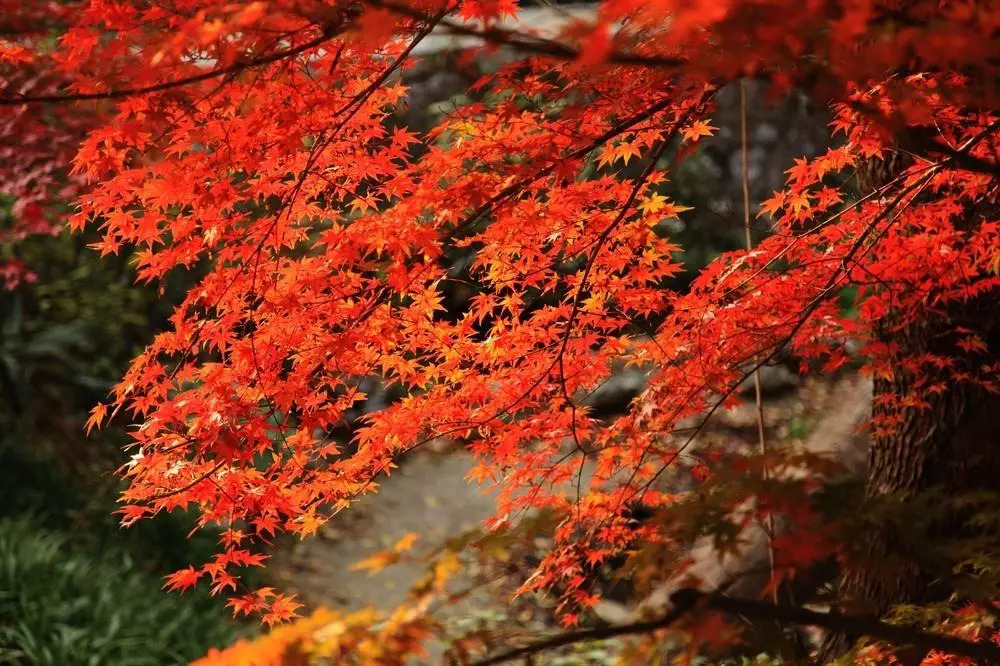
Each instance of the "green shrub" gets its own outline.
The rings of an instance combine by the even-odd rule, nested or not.
[[[39,527],[32,518],[0,519],[0,663],[15,666],[157,666],[184,664],[204,654],[210,646],[225,646],[234,640],[238,630],[219,601],[192,593],[182,597],[161,591],[161,578],[142,569],[123,551],[111,547],[100,552],[74,544],[69,536]]]

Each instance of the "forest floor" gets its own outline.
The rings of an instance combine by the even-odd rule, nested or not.
[[[357,610],[366,606],[389,610],[405,599],[410,588],[427,570],[420,561],[402,561],[373,575],[351,570],[352,565],[376,552],[389,548],[408,533],[418,534],[416,550],[439,546],[450,537],[478,528],[495,509],[494,498],[464,478],[474,465],[473,457],[465,451],[432,452],[423,451],[406,457],[390,477],[384,479],[377,493],[365,497],[325,525],[315,538],[298,542],[276,556],[277,581],[294,589],[306,604]]]

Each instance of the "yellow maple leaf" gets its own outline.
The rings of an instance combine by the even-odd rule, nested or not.
[[[639,206],[639,209],[646,214],[655,214],[664,208],[667,203],[667,198],[659,194],[653,194],[644,200]]]

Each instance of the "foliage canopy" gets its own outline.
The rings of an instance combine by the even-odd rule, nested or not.
[[[26,141],[4,176],[37,193],[18,218],[32,231],[47,200],[75,192],[72,228],[98,227],[102,254],[134,248],[140,280],[161,282],[183,268],[204,271],[159,335],[136,359],[89,425],[123,413],[136,422],[121,513],[125,524],[178,508],[197,507],[201,523],[225,526],[218,555],[169,576],[167,587],[180,590],[207,579],[213,591],[229,593],[234,610],[275,622],[294,616],[298,603],[276,590],[241,588],[239,568],[266,563],[261,547],[282,531],[307,536],[376,485],[400,456],[440,437],[463,440],[479,459],[471,480],[500,488],[495,527],[506,527],[528,511],[549,510],[560,516],[553,546],[523,589],[559,589],[566,624],[597,600],[587,587],[587,569],[639,544],[671,544],[665,520],[635,526],[633,510],[668,511],[683,499],[657,482],[698,454],[692,480],[743,479],[719,501],[728,521],[788,521],[789,531],[772,540],[774,585],[845,549],[804,498],[822,476],[822,462],[781,450],[720,455],[691,448],[705,420],[735,401],[734,387],[782,354],[799,358],[803,372],[831,373],[854,356],[875,379],[896,387],[877,394],[873,433],[886,438],[955,387],[991,395],[1000,389],[992,329],[979,325],[1000,281],[1000,221],[997,216],[999,8],[991,1],[886,0],[693,2],[613,0],[598,3],[592,21],[571,21],[551,35],[500,22],[517,7],[501,1],[271,0],[253,2],[94,0],[66,5],[8,0],[0,4],[13,37],[0,40],[4,117]],[[684,259],[664,224],[687,209],[663,194],[669,174],[716,129],[710,120],[717,91],[746,76],[764,79],[776,96],[798,87],[833,109],[834,148],[789,168],[786,188],[760,204],[772,230],[755,248],[719,256],[682,292],[665,287]],[[400,75],[434,29],[473,36],[521,55],[476,78],[467,98],[427,132],[412,131],[398,119],[408,96]],[[585,400],[622,361],[656,370],[625,416],[607,422],[589,414]],[[405,396],[364,418],[350,444],[331,437],[365,403],[364,381],[376,374]],[[943,321],[932,346],[914,350],[899,342],[911,328]],[[461,283],[472,293],[459,307],[445,307],[445,290]],[[891,159],[898,167],[880,179],[853,177]],[[48,173],[67,162],[73,152],[70,183],[52,183]],[[857,311],[848,316],[837,303],[849,288]],[[412,608],[388,632],[417,621]]]

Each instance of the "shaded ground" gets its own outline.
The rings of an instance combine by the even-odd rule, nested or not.
[[[384,481],[378,493],[366,497],[325,526],[317,538],[297,543],[288,551],[276,557],[277,581],[298,592],[305,603],[340,607],[353,610],[368,606],[384,609],[391,609],[404,599],[409,588],[427,569],[419,562],[401,562],[373,575],[350,570],[351,565],[377,551],[389,548],[410,531],[418,534],[417,550],[439,545],[448,538],[477,527],[490,515],[494,508],[494,499],[466,480],[465,475],[473,466],[472,456],[459,450],[447,453],[422,452],[407,457],[396,472]]]

